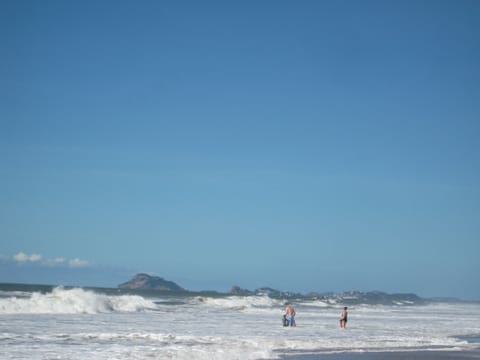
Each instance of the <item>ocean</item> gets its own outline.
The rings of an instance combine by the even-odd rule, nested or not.
[[[297,327],[282,327],[282,318],[286,300],[260,296],[232,296],[217,294],[175,294],[114,289],[68,288],[30,285],[0,284],[0,359],[18,359],[258,359],[319,358],[333,354],[398,353],[425,351],[454,353],[470,352],[480,346],[480,302],[444,301],[424,301],[418,304],[407,301],[385,304],[371,303],[339,297],[316,299],[289,299],[296,311]],[[348,301],[349,317],[346,329],[339,329],[338,321],[342,308]]]

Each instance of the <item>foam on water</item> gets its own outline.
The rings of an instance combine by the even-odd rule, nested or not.
[[[0,314],[56,314],[98,313],[113,312],[130,312],[150,310],[156,307],[153,302],[136,295],[131,295],[109,296],[91,291],[87,291],[80,288],[68,289],[57,287],[50,293],[43,294],[36,292],[30,294],[30,296],[0,298]]]
[[[293,302],[297,312],[297,328],[285,328],[280,326],[285,300],[259,296],[197,297],[179,296],[146,298],[136,295],[110,295],[79,289],[55,289],[49,293],[31,293],[27,296],[0,297],[0,344],[3,358],[8,360],[21,358],[38,359],[54,358],[81,359],[169,359],[274,359],[286,354],[321,354],[337,352],[432,350],[459,350],[477,346],[471,341],[480,337],[480,303],[435,303],[424,305],[363,305],[349,306],[350,314],[347,329],[338,329],[338,320],[343,304],[334,305],[322,300]]]
[[[284,304],[284,300],[273,299],[267,296],[229,296],[231,297],[219,298],[197,298],[199,302],[210,306],[235,310],[245,310],[257,308],[270,308],[275,306],[279,306]]]

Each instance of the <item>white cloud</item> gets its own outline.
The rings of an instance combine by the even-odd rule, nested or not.
[[[22,252],[19,253],[14,255],[13,258],[15,261],[22,262],[26,262],[28,260],[29,256],[26,254]]]
[[[43,257],[39,254],[27,254],[23,252],[19,252],[10,258],[6,256],[0,256],[0,261],[11,261],[16,262],[21,264],[30,263],[37,263],[42,266],[55,267],[67,266],[71,268],[84,268],[92,265],[86,260],[82,260],[78,258],[68,259],[62,256],[54,258],[49,258],[42,261]]]
[[[76,258],[74,259],[70,259],[68,263],[71,268],[78,268],[87,267],[89,266],[89,262],[85,260],[81,260],[81,259]]]
[[[38,254],[33,254],[29,255],[22,252],[18,252],[20,253],[14,255],[13,258],[16,261],[21,263],[28,262],[37,262],[41,260],[42,259],[42,255]]]
[[[29,260],[33,262],[40,261],[42,259],[42,255],[38,254],[32,254],[31,256],[30,254],[30,258]]]

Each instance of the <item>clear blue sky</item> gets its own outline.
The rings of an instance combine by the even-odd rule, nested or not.
[[[480,297],[480,1],[10,1],[0,0],[0,282],[34,282],[114,286],[140,271],[159,275],[190,289],[228,290],[233,283],[251,289],[263,286],[295,291],[383,290],[389,292],[414,292],[424,296]]]

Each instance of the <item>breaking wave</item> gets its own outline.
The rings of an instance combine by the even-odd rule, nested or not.
[[[61,287],[57,287],[48,293],[33,293],[28,297],[12,297],[0,299],[0,314],[52,314],[56,313],[61,314],[79,314],[83,313],[88,314],[116,312],[138,312],[151,310],[155,310],[156,306],[153,302],[136,295],[125,295],[111,296],[97,293],[79,288],[65,289]]]
[[[273,299],[267,296],[249,296],[245,297],[241,296],[231,296],[223,298],[197,297],[197,301],[206,305],[215,307],[228,309],[235,310],[244,310],[256,308],[270,308],[281,305],[284,303],[282,300]]]

